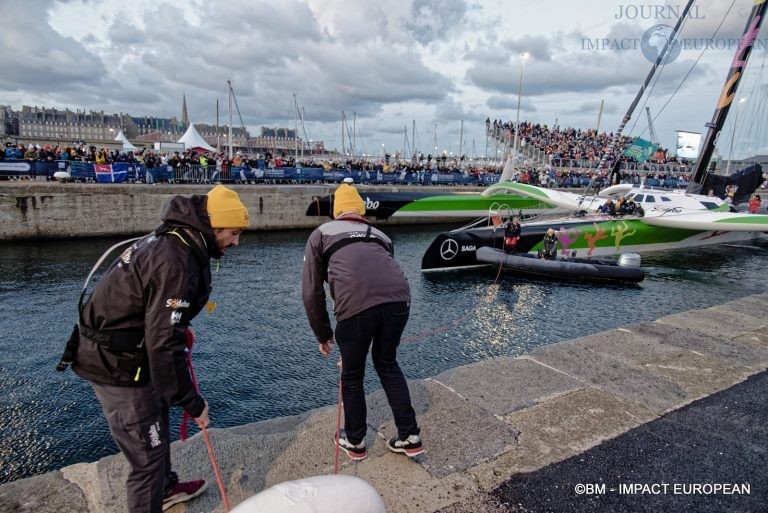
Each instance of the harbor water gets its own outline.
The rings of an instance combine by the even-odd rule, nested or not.
[[[496,269],[421,274],[421,254],[442,227],[387,227],[396,245],[396,256],[411,283],[413,300],[411,316],[404,337],[432,331],[464,316],[466,320],[438,333],[402,344],[398,358],[408,379],[425,378],[457,366],[499,356],[518,356],[536,347],[690,309],[702,308],[767,290],[764,265],[768,241],[644,255],[643,264],[649,275],[638,286],[595,286],[502,278],[496,285]],[[0,249],[0,353],[0,483],[27,477],[79,462],[92,461],[117,451],[90,385],[70,372],[58,373],[54,369],[76,317],[76,303],[84,279],[97,257],[117,240],[97,239],[31,243],[4,243]],[[336,402],[338,387],[337,351],[328,359],[322,357],[304,316],[300,287],[303,248],[309,231],[249,234],[221,260],[219,270],[214,272],[212,299],[218,306],[211,314],[201,313],[193,323],[198,337],[192,357],[202,393],[209,403],[213,427],[228,427],[281,416],[293,415]],[[370,365],[366,377],[367,393],[380,386]],[[173,437],[177,437],[180,414],[176,408],[171,421]]]

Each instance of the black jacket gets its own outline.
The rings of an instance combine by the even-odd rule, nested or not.
[[[149,382],[167,402],[182,407],[195,418],[202,413],[204,402],[195,390],[187,367],[185,349],[185,330],[208,301],[211,285],[210,258],[221,256],[205,208],[207,196],[174,196],[167,202],[161,217],[163,223],[156,231],[134,243],[119,256],[96,285],[83,307],[80,323],[80,340],[72,368],[81,377],[100,384],[127,386],[142,386]],[[109,336],[111,340],[131,340],[131,334],[137,334],[138,350],[120,351],[103,340],[98,342],[99,337]]]

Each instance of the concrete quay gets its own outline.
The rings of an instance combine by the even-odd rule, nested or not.
[[[396,432],[382,390],[369,394],[368,460],[353,464],[341,453],[341,472],[366,479],[381,493],[389,513],[540,511],[764,511],[768,500],[764,443],[738,443],[743,439],[764,440],[765,396],[750,397],[749,387],[757,384],[768,390],[768,292],[705,309],[690,311],[542,347],[518,358],[503,357],[453,369],[431,378],[409,382],[427,453],[412,460],[387,450],[384,442]],[[230,501],[233,505],[275,483],[332,472],[336,405],[331,405],[301,414],[210,432]],[[124,512],[126,460],[116,455],[0,486],[0,512],[116,512]],[[619,472],[604,462],[611,461],[636,483],[652,484],[654,477],[636,471],[647,466],[647,456],[654,456],[652,469],[678,470],[692,482],[706,481],[719,468],[756,469],[750,496],[700,496],[698,506],[673,503],[674,497],[656,496],[651,504],[642,496],[621,496],[622,503],[603,500],[605,496],[580,495],[559,485],[565,473],[586,483],[610,482]],[[175,469],[182,478],[204,477],[212,484],[198,499],[170,508],[170,513],[224,511],[201,434],[171,445]],[[719,426],[710,436],[714,444],[705,466],[696,454],[708,422]],[[658,425],[648,445],[632,446],[631,452],[620,441]],[[742,394],[714,405],[706,401],[733,393]],[[687,431],[685,435],[671,435],[675,422]],[[609,454],[613,460],[599,459],[594,453]]]
[[[213,184],[112,184],[21,181],[0,183],[0,240],[62,239],[80,237],[101,237],[126,236],[149,233],[159,225],[159,215],[164,202],[174,195],[207,194]],[[339,184],[315,185],[260,185],[230,184],[239,194],[250,213],[250,230],[314,229],[328,218],[306,216],[307,208],[315,198],[330,195]],[[360,192],[437,191],[462,191],[481,192],[479,187],[397,186],[359,186]],[[399,218],[377,221],[377,225],[400,224],[418,224],[441,222],[440,218]]]

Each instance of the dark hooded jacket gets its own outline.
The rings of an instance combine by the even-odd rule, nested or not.
[[[125,386],[143,386],[149,383],[170,404],[180,406],[195,418],[204,410],[204,402],[195,389],[187,367],[185,349],[185,331],[191,321],[207,303],[211,288],[210,258],[221,257],[206,210],[206,196],[174,196],[166,204],[161,216],[163,223],[155,232],[140,239],[123,252],[106,271],[83,306],[80,321],[80,339],[72,368],[81,377],[99,384]]]

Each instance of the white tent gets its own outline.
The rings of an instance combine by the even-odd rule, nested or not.
[[[215,149],[207,143],[195,128],[191,123],[185,134],[177,141],[185,144],[186,150],[199,148],[208,151],[215,151]]]
[[[123,150],[128,151],[134,151],[138,149],[127,139],[128,138],[124,135],[121,129],[116,137],[114,141],[121,141],[123,145]]]

